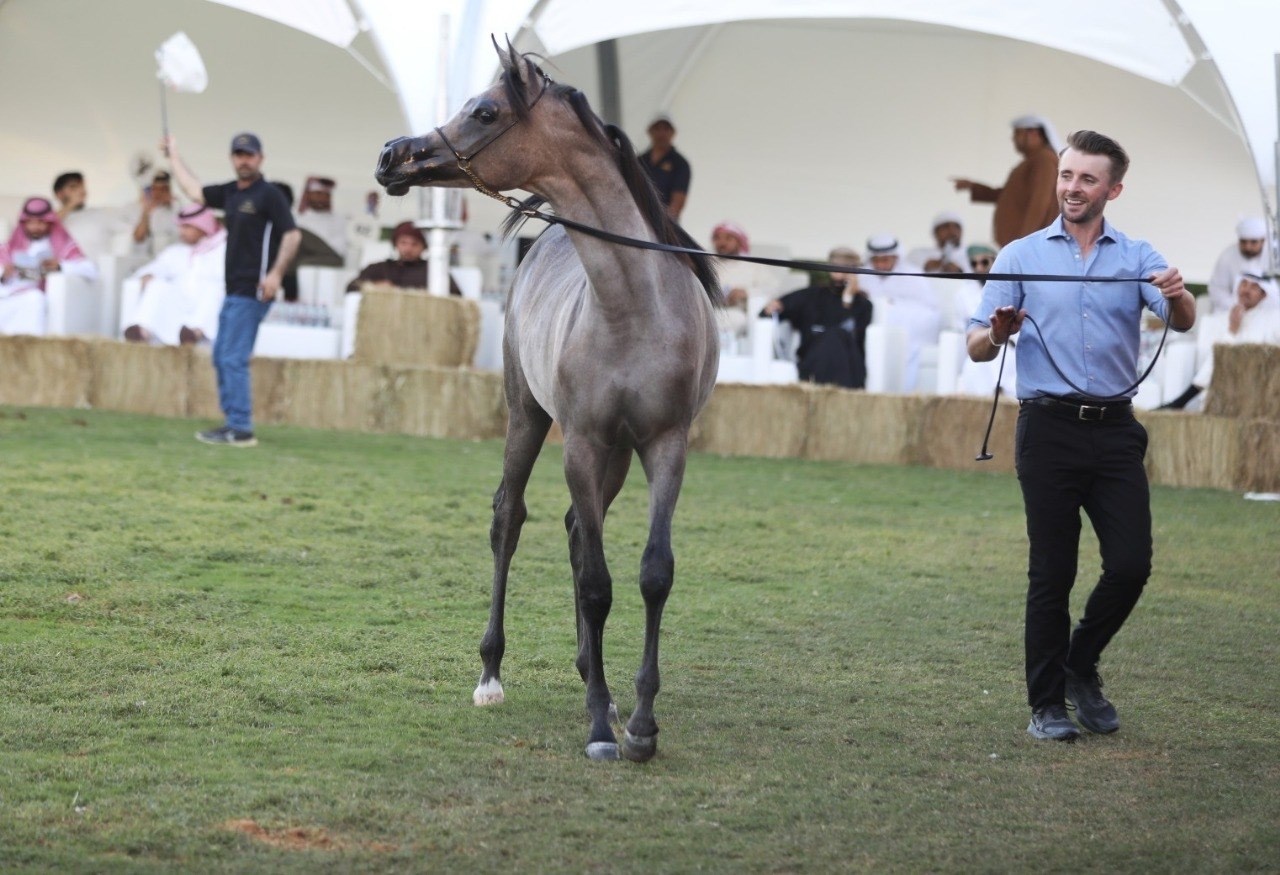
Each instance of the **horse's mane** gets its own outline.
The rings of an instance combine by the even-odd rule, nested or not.
[[[681,247],[700,249],[696,241],[669,216],[655,187],[641,164],[627,135],[617,126],[604,123],[592,110],[585,95],[574,87],[553,82],[529,56],[511,53],[501,53],[503,69],[501,77],[510,103],[521,120],[527,119],[531,103],[538,95],[530,95],[525,79],[515,67],[515,63],[523,63],[533,70],[552,96],[568,104],[574,111],[586,131],[604,148],[614,153],[619,171],[638,208],[660,242]],[[719,307],[725,304],[712,256],[707,255],[681,255],[686,259],[713,305]],[[502,223],[503,234],[511,234],[527,217],[515,211]],[[535,209],[547,202],[544,198],[534,194],[522,202],[521,206]]]

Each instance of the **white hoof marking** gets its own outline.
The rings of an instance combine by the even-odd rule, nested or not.
[[[501,682],[495,678],[487,682],[479,684],[473,694],[473,701],[476,706],[484,706],[500,704],[504,701],[504,692]]]
[[[617,744],[613,742],[591,742],[586,747],[586,754],[589,759],[596,761],[611,761],[619,759],[619,748]]]

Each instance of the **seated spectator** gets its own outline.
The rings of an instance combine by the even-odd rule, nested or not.
[[[297,225],[303,232],[304,239],[296,261],[299,266],[311,265],[320,266],[342,266],[345,262],[348,246],[347,234],[348,220],[346,216],[334,213],[332,209],[332,193],[337,184],[331,179],[312,175],[307,179],[297,211]]]
[[[748,314],[750,296],[771,297],[776,290],[775,271],[763,265],[723,258],[716,260],[716,266],[726,300],[726,307],[720,313],[721,327],[742,338],[748,333],[749,323]],[[750,253],[750,240],[745,230],[739,225],[730,221],[723,221],[712,229],[712,243],[714,251],[719,255],[745,255]]]
[[[399,257],[368,265],[360,273],[347,287],[347,292],[360,291],[365,285],[427,291],[428,287],[428,264],[424,257],[426,250],[426,241],[421,231],[410,221],[405,221],[395,227],[392,234],[392,242]],[[450,295],[461,296],[461,291],[454,280],[450,277]]]
[[[932,230],[934,246],[914,249],[907,255],[907,261],[920,266],[926,273],[952,273],[967,272],[971,269],[962,244],[963,227],[961,217],[957,214],[949,211],[940,213],[933,219]]]
[[[1012,395],[1016,386],[1016,355],[1017,335],[1010,337],[1007,343],[1002,375],[1000,356],[988,362],[975,362],[966,354],[963,359],[957,382],[957,394],[964,395],[992,396],[1000,379],[1003,394]],[[961,326],[961,332],[967,326],[969,314],[976,313],[981,305],[983,282],[963,282],[957,292],[957,310],[965,315],[965,326]],[[993,246],[982,243],[969,246],[965,252],[974,273],[986,274],[990,272],[997,253]]]
[[[126,223],[131,226],[135,254],[153,257],[179,240],[178,206],[173,197],[170,172],[159,170],[154,173],[149,184],[143,190],[137,204],[126,212]]]
[[[914,392],[917,382],[920,356],[924,347],[936,344],[941,326],[941,314],[936,294],[926,279],[916,276],[888,276],[868,275],[862,280],[865,290],[872,303],[880,310],[885,326],[903,328],[907,341],[907,353],[903,376],[903,391]],[[901,269],[905,272],[915,272],[916,266],[908,262],[900,267],[901,251],[897,238],[889,234],[880,234],[871,237],[867,242],[870,266],[877,271],[888,272]]]
[[[227,236],[211,209],[201,204],[193,204],[180,212],[178,219],[180,241],[165,248],[154,260],[131,275],[142,283],[142,292],[133,323],[125,329],[124,336],[129,341],[170,345],[210,343],[216,338],[219,314],[225,295],[224,269]]]
[[[1275,279],[1255,274],[1242,274],[1236,283],[1237,302],[1226,315],[1226,331],[1216,340],[1215,345],[1258,344],[1280,345],[1280,309],[1265,303],[1268,298],[1275,299],[1280,292]],[[1177,398],[1157,409],[1183,409],[1210,386],[1213,372],[1213,357],[1211,354],[1199,367],[1189,387]],[[1207,323],[1200,330],[1212,330]]]
[[[57,212],[63,228],[74,239],[85,256],[96,261],[113,254],[116,237],[128,233],[130,229],[125,218],[119,210],[106,208],[91,208],[87,206],[87,189],[83,174],[77,171],[71,171],[58,175],[53,184],[53,192],[59,204]]]
[[[1237,241],[1225,248],[1216,261],[1208,283],[1211,313],[1228,313],[1238,302],[1235,284],[1239,276],[1246,273],[1260,275],[1266,272],[1269,265],[1268,229],[1266,220],[1260,217],[1251,217],[1240,220],[1236,228]],[[1280,301],[1265,301],[1268,307],[1280,307]]]
[[[44,197],[30,197],[23,203],[17,225],[6,244],[0,247],[0,335],[13,334],[45,335],[47,325],[47,305],[43,294],[45,278],[48,274],[63,271],[94,281],[99,277],[96,265],[87,258],[63,226],[52,203]]]
[[[794,326],[801,334],[797,365],[801,380],[856,389],[866,388],[865,335],[872,316],[872,304],[860,289],[857,274],[832,272],[826,281],[790,293],[767,303],[761,312],[761,316],[776,316]],[[856,252],[846,247],[838,247],[829,254],[829,263],[858,268],[860,260]]]

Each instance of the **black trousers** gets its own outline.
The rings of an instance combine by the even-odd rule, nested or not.
[[[1147,431],[1130,413],[1097,421],[1082,421],[1068,411],[1026,404],[1020,409],[1015,438],[1015,464],[1024,499],[1029,545],[1029,564],[1025,630],[1026,673],[1029,704],[1034,708],[1064,703],[1066,670],[1085,676],[1094,672],[1103,650],[1128,617],[1139,598],[1151,571],[1152,545],[1149,488],[1144,466]],[[1073,632],[1070,627],[1069,599],[1077,571],[1082,509],[1088,516],[1099,541],[1102,573],[1084,608],[1083,616]]]

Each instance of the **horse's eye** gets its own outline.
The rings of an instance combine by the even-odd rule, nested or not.
[[[479,122],[483,125],[491,125],[496,121],[498,116],[497,109],[493,104],[487,102],[479,104],[472,113],[471,117]]]

